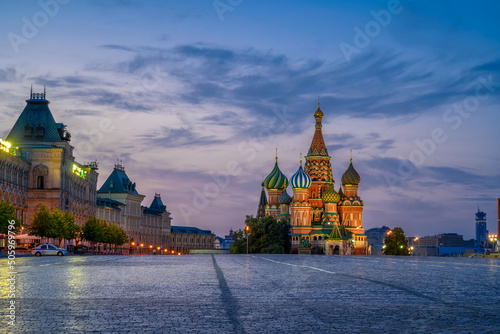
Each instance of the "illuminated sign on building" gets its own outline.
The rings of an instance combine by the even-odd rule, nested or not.
[[[80,177],[85,179],[87,171],[86,171],[79,167],[75,164],[73,164],[72,173]]]
[[[3,140],[1,138],[0,140],[0,150],[4,151],[8,153],[10,153],[11,143]]]

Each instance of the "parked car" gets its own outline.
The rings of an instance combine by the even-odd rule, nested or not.
[[[65,249],[59,248],[51,244],[43,244],[36,247],[32,250],[32,254],[36,256],[49,255],[56,255],[60,256],[67,255],[67,251]]]

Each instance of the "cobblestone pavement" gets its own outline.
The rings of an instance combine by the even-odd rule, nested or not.
[[[7,259],[0,259],[1,333],[313,333],[363,332],[369,333],[498,333],[500,329],[500,261],[496,259],[369,257],[339,257],[296,255],[191,255],[187,256],[110,256],[22,257],[16,259],[16,297],[15,302],[16,327],[8,326],[9,289]]]

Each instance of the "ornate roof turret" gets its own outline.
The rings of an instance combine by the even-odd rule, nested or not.
[[[314,117],[317,118],[321,118],[325,115],[324,114],[320,108],[320,104],[318,101],[318,106],[316,112],[315,110]]]
[[[108,178],[97,192],[98,193],[129,193],[138,194],[136,188],[136,184],[131,181],[128,177],[123,166],[120,164],[116,164],[113,171]]]
[[[352,164],[352,157],[351,155],[350,164],[348,168],[342,177],[342,184],[347,185],[345,184],[352,185],[358,185],[360,182],[360,177],[358,173],[354,168]]]
[[[322,197],[321,197],[324,203],[338,203],[340,199],[340,195],[334,190],[333,184],[330,184],[329,188],[323,193]]]
[[[265,207],[268,203],[266,195],[264,188],[264,182],[262,182],[262,189],[259,204],[259,206],[261,206]]]
[[[295,174],[291,177],[290,181],[292,188],[296,189],[297,188],[309,188],[311,185],[311,180],[310,176],[306,173],[304,171],[302,167],[302,160],[301,158],[299,168]]]
[[[284,205],[288,205],[292,202],[292,198],[288,195],[287,191],[285,190],[281,196],[280,196],[278,200],[280,204]]]
[[[286,189],[288,186],[288,180],[285,175],[281,172],[278,166],[277,160],[277,156],[276,155],[275,165],[273,169],[270,174],[266,177],[264,181],[264,185],[266,189]]]
[[[17,146],[24,144],[28,144],[44,142],[61,142],[70,141],[70,136],[65,130],[65,125],[61,123],[56,123],[52,114],[48,106],[50,102],[46,98],[45,88],[43,93],[30,93],[30,98],[26,102],[27,104],[8,135],[6,140]]]
[[[308,156],[328,156],[328,154],[322,133],[322,119],[324,114],[321,110],[318,101],[318,109],[314,112],[314,116],[316,120],[316,124],[315,128],[316,128],[311,145],[308,152]]]

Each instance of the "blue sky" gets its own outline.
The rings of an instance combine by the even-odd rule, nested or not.
[[[40,92],[45,84],[55,119],[68,125],[78,162],[98,160],[101,186],[119,158],[139,192],[147,196],[143,205],[149,205],[155,193],[160,193],[176,224],[207,228],[220,235],[243,226],[245,215],[256,214],[261,182],[273,167],[276,146],[281,170],[289,177],[297,170],[299,154],[307,152],[314,131],[313,113],[319,96],[325,114],[323,131],[332,161],[336,189],[349,161],[349,150],[353,150],[354,164],[361,176],[360,194],[365,203],[364,227],[401,226],[409,235],[422,236],[453,231],[474,238],[474,214],[478,206],[488,214],[490,232],[496,231],[496,198],[500,196],[499,116],[500,84],[500,4],[494,1],[354,1],[344,2],[322,1],[307,2],[291,1],[70,1],[45,0],[5,2],[0,13],[0,103],[0,137],[5,137],[24,107],[31,83]]]

